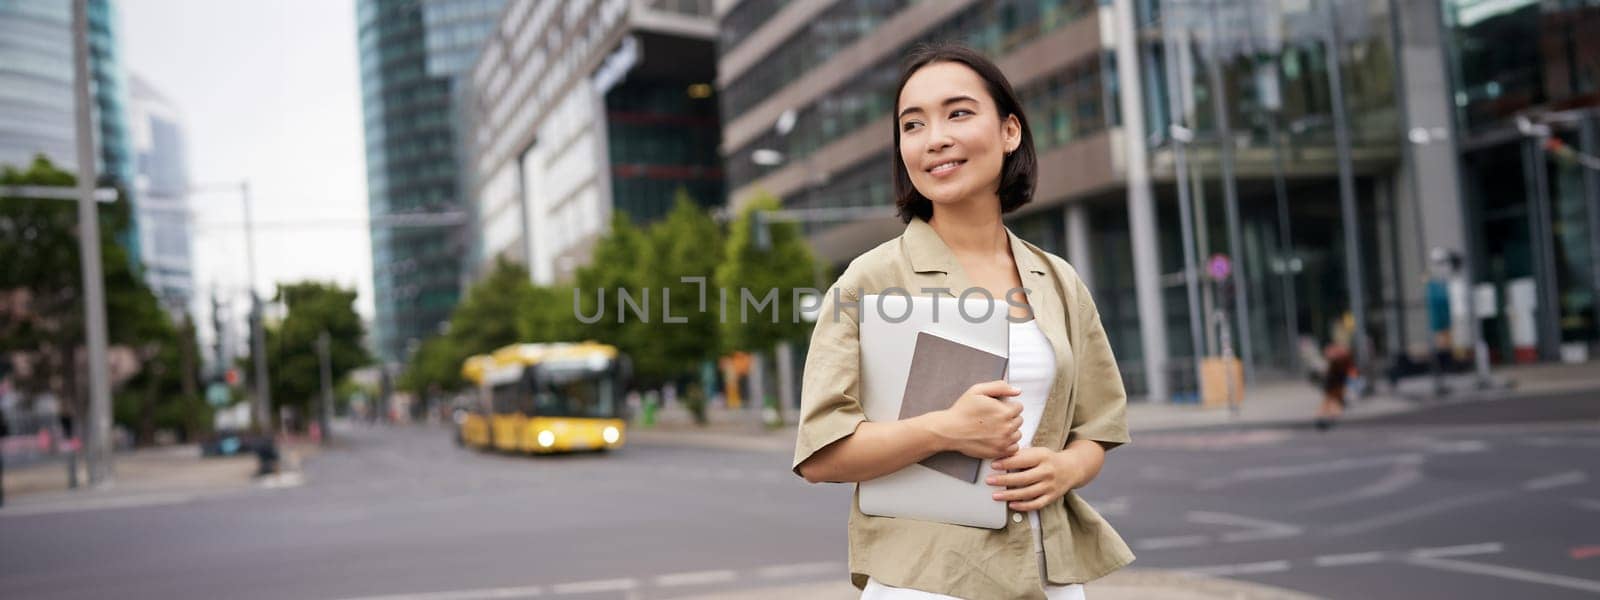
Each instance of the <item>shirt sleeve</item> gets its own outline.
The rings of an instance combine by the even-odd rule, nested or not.
[[[1127,396],[1116,360],[1111,348],[1096,305],[1082,280],[1076,282],[1080,306],[1078,313],[1083,316],[1085,330],[1077,358],[1080,362],[1077,386],[1076,402],[1068,440],[1087,439],[1100,442],[1108,448],[1131,442],[1126,421]]]
[[[798,466],[819,450],[852,434],[865,417],[859,398],[860,365],[858,312],[859,308],[859,289],[845,287],[838,283],[826,293],[812,335],[806,358],[802,380],[800,419],[792,470],[799,476]]]

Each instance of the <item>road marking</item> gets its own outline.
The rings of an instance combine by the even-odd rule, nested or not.
[[[1202,511],[1191,511],[1186,514],[1186,520],[1196,524],[1223,525],[1252,528],[1252,531],[1236,531],[1222,534],[1219,539],[1225,543],[1268,540],[1297,536],[1302,533],[1303,529],[1295,525],[1228,514]]]
[[[1495,490],[1464,496],[1449,498],[1427,503],[1330,528],[1327,532],[1334,536],[1345,536],[1359,534],[1389,527],[1413,520],[1463,507],[1497,500],[1512,493],[1504,490]]]
[[[1367,485],[1349,492],[1305,502],[1299,505],[1299,510],[1319,510],[1394,494],[1413,486],[1422,481],[1424,477],[1418,465],[1395,465],[1389,474]]]
[[[1571,485],[1580,484],[1587,481],[1587,475],[1582,471],[1570,471],[1526,481],[1522,486],[1525,491],[1541,491]]]
[[[1600,500],[1581,498],[1573,498],[1573,503],[1579,507],[1589,510],[1600,511]]]
[[[1222,577],[1242,575],[1268,573],[1286,571],[1291,567],[1289,561],[1282,560],[1264,562],[1189,568],[1178,568],[1177,570],[1192,573]]]
[[[1503,545],[1499,543],[1480,543],[1478,544],[1462,545],[1446,547],[1422,548],[1416,549],[1411,552],[1412,556],[1418,558],[1444,558],[1499,553],[1504,550]]]
[[[1386,556],[1384,552],[1368,552],[1318,556],[1313,559],[1314,564],[1319,567],[1333,567],[1375,563],[1382,562]]]
[[[1299,477],[1398,464],[1420,464],[1425,461],[1424,455],[1417,453],[1402,454],[1362,458],[1352,458],[1306,464],[1248,468],[1238,470],[1227,476],[1200,483],[1197,487],[1201,489],[1219,489],[1233,483],[1263,480]]]
[[[0,509],[0,517],[16,517],[78,512],[109,509],[150,507],[183,504],[196,500],[198,496],[187,494],[159,493],[133,496],[71,499],[58,503],[13,506]]]
[[[1201,546],[1210,543],[1210,537],[1205,535],[1191,535],[1189,536],[1182,536],[1151,538],[1136,540],[1134,546],[1142,550],[1155,550]]]
[[[539,585],[518,587],[490,588],[486,589],[450,591],[431,593],[403,594],[349,598],[343,600],[492,600],[510,598],[519,598],[536,597],[544,594]]]
[[[1584,438],[1578,439],[1567,438],[1551,436],[1539,436],[1520,439],[1521,443],[1532,446],[1541,447],[1571,447],[1600,448],[1600,440]]]
[[[662,587],[671,587],[689,585],[697,585],[726,582],[736,580],[736,573],[731,570],[711,570],[705,571],[680,573],[663,575],[654,578],[655,585]]]
[[[631,578],[617,578],[611,579],[597,580],[558,584],[551,587],[555,594],[576,594],[615,591],[625,591],[632,590],[638,587],[638,580]]]
[[[1406,560],[1409,564],[1444,570],[1547,585],[1596,593],[1600,593],[1600,581],[1596,581],[1496,565],[1440,558],[1413,558]]]
[[[762,578],[771,579],[778,579],[816,575],[840,573],[847,568],[843,563],[830,561],[831,562],[817,562],[765,567],[757,570],[757,575]]]

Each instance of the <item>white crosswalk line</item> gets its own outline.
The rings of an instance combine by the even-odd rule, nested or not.
[[[679,573],[658,576],[654,578],[655,585],[662,587],[672,587],[690,585],[701,585],[713,583],[721,583],[735,580],[737,576],[733,570],[711,570],[706,571]]]
[[[829,574],[842,574],[847,567],[841,562],[813,562],[790,565],[773,566],[761,568],[756,571],[759,577],[767,579],[778,579]]]
[[[1445,547],[1423,548],[1416,549],[1411,552],[1412,556],[1418,558],[1441,558],[1500,553],[1504,550],[1503,545],[1499,543],[1480,543],[1478,544],[1462,545]]]
[[[1574,470],[1529,480],[1522,485],[1523,489],[1529,491],[1541,491],[1583,483],[1587,480],[1587,475],[1582,471]]]
[[[1409,564],[1450,571],[1546,585],[1600,594],[1600,581],[1583,579],[1561,575],[1545,573],[1504,566],[1440,558],[1412,558],[1407,561]]]
[[[1358,553],[1318,556],[1313,559],[1314,564],[1319,567],[1330,567],[1377,563],[1383,561],[1386,555],[1382,552],[1364,552]]]
[[[553,593],[561,595],[602,592],[609,591],[625,591],[632,590],[638,587],[638,580],[631,578],[618,578],[559,584],[552,586]]]

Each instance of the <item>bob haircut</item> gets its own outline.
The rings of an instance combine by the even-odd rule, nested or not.
[[[970,47],[955,42],[941,42],[916,46],[908,56],[896,89],[893,113],[899,112],[899,97],[910,78],[923,67],[936,63],[950,62],[963,64],[975,71],[985,83],[986,90],[995,102],[1001,123],[1008,116],[1016,116],[1022,136],[1019,146],[1003,159],[997,192],[1002,214],[1014,211],[1032,200],[1037,180],[1037,160],[1032,134],[1020,103],[1010,84],[997,65]],[[915,188],[899,150],[901,133],[899,123],[894,122],[894,149],[892,153],[894,190],[898,214],[902,221],[909,223],[913,216],[927,221],[933,215],[933,204]]]

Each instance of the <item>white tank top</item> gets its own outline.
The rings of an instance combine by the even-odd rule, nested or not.
[[[1048,340],[1034,319],[1020,323],[1010,323],[1008,370],[1006,380],[1021,390],[1020,394],[1012,399],[1023,405],[1020,448],[1028,448],[1039,426],[1056,374],[1056,358]],[[1042,535],[1037,511],[1028,513],[1036,552],[1042,549]]]

